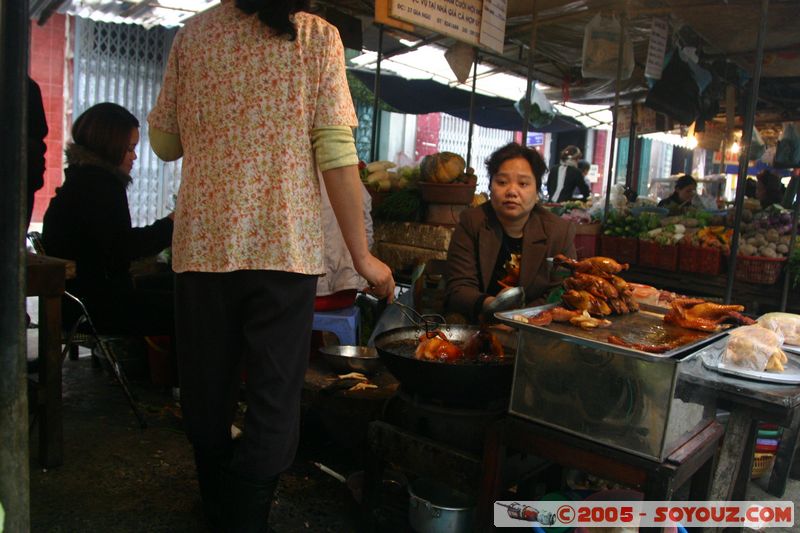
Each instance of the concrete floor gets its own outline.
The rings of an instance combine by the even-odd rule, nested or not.
[[[64,465],[47,471],[37,466],[38,427],[33,420],[31,431],[31,532],[207,532],[202,515],[190,447],[181,430],[180,409],[169,389],[154,387],[146,381],[135,381],[134,390],[145,410],[149,428],[140,430],[120,388],[107,372],[92,367],[88,353],[76,361],[65,360],[63,374],[64,414]],[[331,439],[310,416],[304,426],[302,443],[295,463],[282,479],[277,492],[270,521],[276,532],[349,532],[358,530],[356,507],[346,486],[318,470],[312,462],[320,462],[346,475],[360,468],[361,456],[358,449],[341,447],[339,439]],[[764,492],[767,477],[749,485],[748,500],[776,500]],[[791,480],[783,501],[795,501],[796,517],[800,493],[800,481]],[[29,357],[33,358],[36,345],[36,330],[29,330]],[[788,528],[774,531],[799,531]]]

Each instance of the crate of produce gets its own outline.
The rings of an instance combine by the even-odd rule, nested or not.
[[[597,234],[593,235],[585,235],[577,234],[575,237],[574,242],[576,250],[576,255],[579,260],[598,255],[598,245],[599,237]]]
[[[582,259],[598,255],[599,237],[601,230],[601,225],[598,223],[591,223],[589,224],[577,224],[576,229],[576,235],[574,241],[576,249],[577,258]]]
[[[677,244],[663,245],[653,241],[641,240],[639,242],[638,263],[640,266],[657,268],[670,271],[677,271],[679,253]]]
[[[685,272],[710,275],[719,275],[722,270],[722,254],[720,249],[694,246],[686,244],[679,244],[679,254],[678,267],[680,271]]]
[[[613,258],[620,263],[636,264],[638,257],[638,248],[639,242],[637,238],[627,237],[618,237],[606,235],[602,235],[600,240],[601,248],[601,255],[607,257]]]
[[[775,258],[755,256],[741,256],[737,256],[735,278],[741,281],[769,285],[777,283],[780,277],[784,263],[786,262],[786,258]]]

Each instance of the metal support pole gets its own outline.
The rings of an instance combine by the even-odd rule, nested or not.
[[[467,156],[466,159],[467,167],[471,167],[471,160],[473,140],[474,122],[474,104],[476,92],[477,70],[479,58],[479,54],[476,46],[474,49],[474,64],[470,100],[469,115],[468,138]]]
[[[26,372],[26,336],[24,315],[25,281],[23,237],[27,202],[26,173],[28,39],[28,2],[2,0],[0,4],[0,118],[0,237],[0,441],[0,500],[6,512],[4,531],[29,531],[29,461],[28,412]]]
[[[800,194],[796,194],[793,200],[792,227],[788,249],[788,256],[789,260],[787,263],[781,300],[780,311],[785,312],[788,302],[788,295],[792,282],[793,274],[790,267],[792,255],[795,248],[795,241],[797,234],[798,217],[800,213]],[[797,184],[800,181],[800,176],[794,175],[788,189],[798,191]]]
[[[525,101],[526,105],[523,107],[524,111],[524,121],[522,129],[522,146],[527,146],[527,136],[530,118],[532,89],[531,84],[533,80],[534,66],[534,54],[536,42],[537,26],[537,0],[532,0],[532,5],[531,12],[532,16],[531,25],[531,31],[529,43],[527,79]]]
[[[618,48],[618,56],[615,89],[614,106],[610,144],[610,154],[609,159],[607,184],[605,194],[605,206],[603,210],[603,216],[602,223],[605,224],[610,208],[610,194],[613,183],[615,167],[615,146],[618,118],[619,100],[619,96],[621,85],[621,75],[622,71],[624,34],[626,22],[626,16],[623,14],[620,21],[620,32]]]
[[[628,143],[628,155],[626,173],[626,186],[630,188],[634,186],[634,176],[638,175],[634,171],[634,165],[637,164],[636,157],[636,140],[637,136],[636,127],[636,119],[637,111],[635,103],[632,100],[630,117]]]
[[[734,231],[731,244],[728,265],[728,276],[724,302],[728,304],[732,299],[738,250],[745,193],[745,185],[747,177],[747,168],[752,137],[763,59],[764,44],[767,26],[769,0],[761,0],[760,18],[752,86],[747,105],[742,142],[742,148],[740,153],[735,203]],[[724,161],[724,152],[722,156]]]
[[[373,109],[373,119],[371,141],[371,160],[374,161],[378,160],[379,144],[380,111],[379,107],[380,99],[380,87],[381,67],[383,48],[383,41],[384,25],[378,24],[379,31],[378,42],[377,59],[373,92],[374,96]]]

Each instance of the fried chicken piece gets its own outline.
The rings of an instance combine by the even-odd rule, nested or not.
[[[788,358],[786,354],[778,347],[772,354],[769,359],[765,367],[765,371],[782,372],[785,370],[784,364],[788,363]]]
[[[554,264],[568,268],[577,272],[601,276],[615,274],[629,268],[629,264],[621,264],[611,258],[598,256],[592,257],[577,261],[567,257],[562,254],[559,254],[554,257]]]
[[[530,324],[540,326],[545,326],[550,324],[553,320],[553,315],[552,310],[545,310],[537,314],[527,317],[522,315],[518,315],[524,321]]]
[[[467,342],[463,350],[465,359],[474,360],[496,358],[502,358],[505,356],[504,349],[498,338],[491,332],[481,327]]]
[[[587,330],[590,329],[594,329],[600,327],[607,327],[611,325],[611,321],[592,317],[584,310],[580,315],[572,317],[569,321],[572,325],[575,325]]]
[[[606,316],[611,314],[611,309],[605,301],[598,298],[586,291],[580,290],[569,290],[562,295],[562,300],[571,307],[580,311],[586,311],[592,315]]]
[[[647,344],[630,342],[616,335],[609,335],[607,339],[609,343],[650,353],[663,353],[671,350],[679,346],[690,343],[700,337],[700,334],[687,334],[675,338],[667,342],[656,344]]]
[[[553,321],[558,322],[567,322],[576,317],[581,315],[583,311],[573,310],[567,309],[561,306],[558,306],[551,309]]]
[[[699,298],[677,298],[671,302],[671,308],[664,316],[664,321],[686,328],[704,331],[719,331],[724,323],[729,322],[741,325],[749,325],[756,322],[740,313],[745,309],[740,305],[726,305],[711,303]]]
[[[448,340],[445,334],[438,330],[428,333],[424,333],[419,337],[420,343],[415,350],[415,358],[432,361],[452,362],[463,357],[464,353],[460,348]]]
[[[612,283],[600,276],[578,272],[575,272],[568,278],[564,280],[564,284],[565,288],[573,290],[584,290],[601,299],[615,299],[619,297],[619,293]]]

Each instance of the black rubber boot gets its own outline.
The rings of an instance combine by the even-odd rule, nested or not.
[[[223,510],[224,530],[228,533],[265,533],[269,532],[268,522],[273,496],[277,487],[279,477],[277,476],[265,481],[258,481],[246,478],[229,470],[224,473],[223,480]]]

